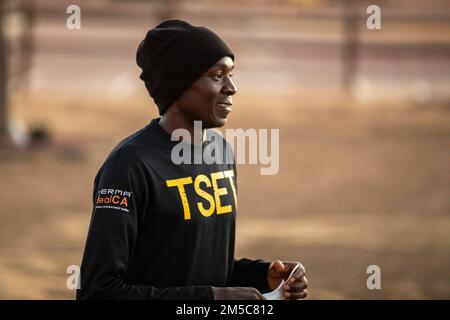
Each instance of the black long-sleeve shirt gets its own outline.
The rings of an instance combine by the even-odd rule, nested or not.
[[[174,164],[171,158],[172,149],[180,142],[171,140],[170,135],[160,127],[157,118],[144,128],[125,139],[111,152],[95,178],[93,197],[93,210],[80,273],[81,289],[77,290],[77,299],[213,299],[212,286],[252,286],[263,292],[268,291],[266,278],[268,263],[261,260],[234,259],[237,194],[236,172],[234,163],[212,164]],[[226,146],[227,142],[217,133],[207,130],[207,138],[201,149]],[[230,156],[230,148],[220,148],[225,151],[220,155],[224,161]]]

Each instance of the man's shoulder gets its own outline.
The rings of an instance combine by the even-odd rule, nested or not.
[[[149,151],[144,142],[147,139],[143,136],[148,132],[147,127],[145,127],[131,134],[127,137],[122,140],[111,150],[109,154],[104,161],[104,165],[113,163],[117,163],[121,165],[137,163],[144,153]]]

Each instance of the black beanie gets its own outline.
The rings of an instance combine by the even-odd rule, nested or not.
[[[147,32],[145,39],[141,42],[137,50],[136,60],[138,65],[142,70],[140,77],[145,83],[146,88],[158,107],[160,115],[164,114],[171,104],[177,100],[187,89],[221,58],[228,56],[234,60],[234,55],[222,39],[210,30],[202,26],[194,26],[184,21],[175,19],[165,21]]]

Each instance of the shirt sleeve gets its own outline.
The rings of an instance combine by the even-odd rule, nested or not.
[[[77,291],[76,299],[166,299],[187,300],[194,299],[209,300],[214,298],[212,288],[208,286],[177,287],[157,288],[150,285],[134,285],[127,283],[127,272],[136,244],[138,224],[143,214],[141,210],[145,202],[147,184],[145,182],[145,177],[138,159],[133,159],[132,155],[121,154],[120,151],[107,159],[95,178],[93,197],[93,210],[80,272],[80,287]]]
[[[234,259],[232,268],[231,281],[230,286],[253,287],[257,289],[263,293],[272,291],[268,286],[267,278],[267,274],[270,263],[262,260],[252,260],[244,258],[238,260]],[[236,164],[235,158],[231,150],[232,149],[227,140],[226,142],[227,146],[227,150],[231,151],[227,155],[228,159],[232,159],[233,163],[233,168],[235,179],[235,185],[237,195],[238,193],[238,188]]]
[[[264,293],[271,291],[272,290],[268,287],[267,274],[270,263],[262,260],[252,260],[244,258],[239,260],[234,259],[233,265],[231,281],[231,286],[236,286],[253,287]]]

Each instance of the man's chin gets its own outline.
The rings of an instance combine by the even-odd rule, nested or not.
[[[203,122],[202,124],[204,129],[206,129],[222,127],[226,124],[227,120],[227,118],[223,118],[215,117],[208,122],[209,123]]]
[[[226,124],[227,120],[227,118],[219,118],[221,119],[216,119],[215,123],[215,127],[222,127]]]

